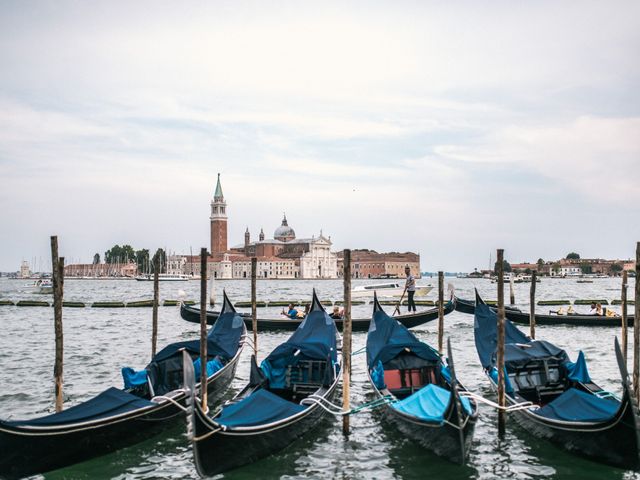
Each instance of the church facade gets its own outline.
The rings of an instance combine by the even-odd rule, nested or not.
[[[310,238],[297,238],[294,229],[290,227],[285,214],[280,226],[276,228],[272,238],[266,238],[262,228],[256,241],[252,241],[248,227],[245,232],[244,243],[228,248],[227,227],[227,206],[222,190],[219,173],[211,206],[210,225],[210,256],[208,262],[208,269],[218,279],[238,279],[251,277],[251,258],[257,258],[257,278],[288,279],[323,279],[338,278],[337,264],[338,260],[336,253],[331,252],[332,240],[321,232],[318,236],[314,235]],[[199,256],[188,257],[185,267],[185,273],[199,275]]]

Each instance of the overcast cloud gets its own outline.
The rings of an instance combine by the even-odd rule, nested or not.
[[[315,5],[297,2],[131,2],[19,1],[0,4],[0,271],[17,271],[21,260],[49,259],[49,236],[56,233],[67,261],[87,261],[116,243],[186,252],[209,245],[209,203],[220,171],[229,214],[229,244],[241,243],[246,226],[255,237],[262,227],[270,237],[285,213],[298,235],[330,234],[335,248],[366,248],[421,252],[423,270],[468,270],[487,266],[489,253],[502,246],[509,261],[554,259],[576,250],[586,257],[630,258],[640,237],[640,64],[640,3],[632,1],[594,2],[325,2]]]

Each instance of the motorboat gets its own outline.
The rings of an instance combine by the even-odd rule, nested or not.
[[[376,292],[378,297],[401,297],[405,292],[405,282],[387,282],[385,283],[360,285],[355,287],[351,291],[352,298],[356,298],[373,297]],[[423,297],[428,295],[434,287],[431,285],[416,285],[414,297]]]

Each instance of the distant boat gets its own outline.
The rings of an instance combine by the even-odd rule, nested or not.
[[[33,289],[34,293],[45,294],[53,294],[53,285],[51,279],[38,279],[31,284],[27,285]]]
[[[159,274],[158,277],[159,281],[187,281],[193,277],[185,274]],[[154,281],[154,274],[143,274],[145,275],[140,275],[134,278],[138,281]]]
[[[351,291],[352,298],[373,297],[375,292],[380,297],[400,297],[405,291],[405,284],[398,282],[388,282],[386,283],[361,285],[354,287]],[[434,287],[430,285],[416,285],[415,296],[417,297],[426,296]]]

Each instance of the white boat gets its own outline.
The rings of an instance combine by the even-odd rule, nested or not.
[[[192,278],[188,275],[184,274],[158,274],[158,281],[187,281]],[[143,274],[145,275],[140,275],[134,278],[138,281],[154,281],[154,274]]]
[[[35,293],[44,294],[49,294],[53,293],[53,285],[51,279],[38,279],[33,283],[28,286],[32,287]]]
[[[361,285],[354,287],[351,291],[352,298],[373,297],[375,291],[379,297],[399,297],[403,294],[405,287],[405,282],[388,282],[386,283]],[[434,287],[430,285],[416,285],[415,293],[415,297],[425,297]]]

